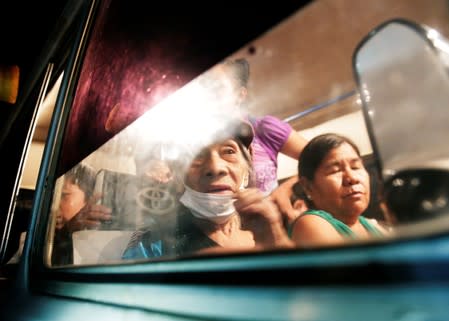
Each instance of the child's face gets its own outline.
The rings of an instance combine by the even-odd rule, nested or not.
[[[61,199],[59,207],[60,211],[60,215],[61,215],[64,221],[68,221],[72,218],[80,211],[82,207],[86,205],[86,199],[84,191],[77,185],[68,180],[66,180],[63,185]]]

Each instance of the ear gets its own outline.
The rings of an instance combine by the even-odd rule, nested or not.
[[[312,191],[312,183],[307,179],[303,177],[301,178],[300,179],[301,183],[305,194],[306,198],[310,200],[311,199],[310,195]]]

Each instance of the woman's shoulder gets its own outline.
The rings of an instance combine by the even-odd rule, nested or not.
[[[343,239],[333,226],[326,219],[321,216],[315,215],[301,215],[297,220],[295,225],[293,226],[291,238],[297,246],[302,247],[325,245],[337,245],[342,243]]]
[[[332,217],[329,213],[322,211],[305,211],[292,223],[291,230],[291,234],[293,237],[298,234],[302,234],[302,235],[311,233],[315,235],[320,234],[336,233],[335,229],[330,222]]]
[[[308,209],[301,214],[300,217],[321,217],[319,218],[326,220],[324,221],[329,221],[333,220],[333,216],[329,213],[325,211],[322,210]],[[316,218],[311,218],[314,219]]]
[[[392,225],[384,221],[381,221],[374,218],[371,218],[363,217],[367,222],[382,232],[383,235],[389,235],[393,233],[394,231],[394,229]]]

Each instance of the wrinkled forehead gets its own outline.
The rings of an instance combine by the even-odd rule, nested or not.
[[[198,154],[205,153],[203,152],[219,149],[227,146],[232,147],[239,151],[240,153],[242,150],[242,144],[239,139],[233,137],[229,137],[229,138],[220,139],[215,141],[208,145],[206,145],[201,149],[200,147]]]
[[[346,142],[344,142],[338,146],[331,148],[321,162],[320,166],[322,166],[331,163],[345,161],[358,161],[362,160],[356,149],[350,144]]]
[[[190,157],[194,158],[203,153],[211,150],[226,146],[227,145],[232,145],[236,147],[240,151],[242,151],[242,144],[239,139],[231,135],[226,135],[226,133],[221,133],[223,134],[218,134],[214,137],[205,138],[205,139],[191,146],[190,151]]]

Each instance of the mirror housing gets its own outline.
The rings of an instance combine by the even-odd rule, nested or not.
[[[393,19],[382,24],[373,30],[359,45],[353,55],[353,68],[362,104],[364,117],[379,172],[384,184],[384,199],[388,208],[395,214],[397,223],[410,223],[448,213],[449,177],[449,145],[444,138],[449,136],[449,96],[448,53],[449,43],[435,30],[404,19]]]
[[[398,223],[413,223],[433,218],[449,213],[449,171],[438,169],[411,169],[398,172],[385,182],[385,200],[389,209],[393,212]]]

